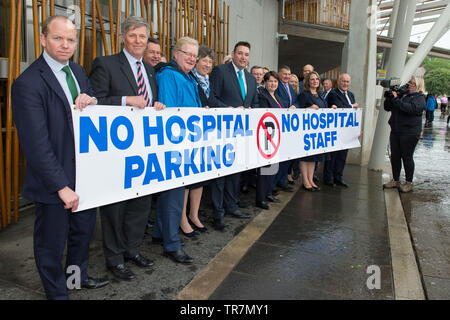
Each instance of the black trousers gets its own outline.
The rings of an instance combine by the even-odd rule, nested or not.
[[[345,167],[348,149],[330,152],[330,157],[331,159],[324,162],[323,175],[324,181],[329,182],[333,182],[342,181],[343,176],[343,172]]]
[[[416,146],[419,140],[419,136],[415,135],[398,135],[391,132],[390,137],[391,159],[391,166],[394,180],[399,182],[401,167],[402,169],[402,162],[405,172],[406,181],[411,182],[413,181],[414,169],[415,167],[413,158],[413,154]]]
[[[120,202],[100,207],[100,211],[103,236],[103,247],[107,266],[115,266],[124,263],[124,256],[132,257],[138,254],[140,246],[143,241],[149,213],[151,209],[151,204],[152,196],[149,195]]]
[[[87,271],[89,252],[89,245],[94,231],[96,220],[96,209],[91,209],[74,213],[65,209],[63,204],[51,204],[35,203],[35,214],[36,216],[34,228],[34,254],[37,268],[43,284],[47,299],[54,300],[64,300],[68,299],[66,280],[66,269],[70,266],[79,266],[81,273],[81,277],[80,282],[86,280],[88,276]],[[67,242],[67,251],[66,266],[64,269],[61,263]]]
[[[211,181],[210,185],[211,189],[211,194],[213,206],[213,218],[216,219],[223,218],[224,214],[232,213],[239,209],[238,204],[239,200],[240,186],[240,173],[236,173],[227,176],[218,178]]]

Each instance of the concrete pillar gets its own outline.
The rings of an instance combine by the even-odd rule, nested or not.
[[[404,69],[408,46],[412,27],[416,8],[416,1],[400,1],[390,56],[387,71],[387,78],[394,77],[400,78]],[[390,114],[381,107],[378,116],[376,128],[369,164],[369,168],[373,170],[381,171],[384,163],[390,132],[388,121]]]
[[[344,45],[342,57],[342,71],[351,75],[351,85],[350,90],[354,93],[356,101],[363,112],[362,128],[364,133],[361,139],[362,147],[359,149],[351,149],[349,153],[347,162],[366,165],[368,161],[369,157],[372,140],[374,124],[374,119],[376,115],[375,102],[376,58],[376,0],[361,0],[357,1],[352,1],[350,11],[350,28],[347,40]]]

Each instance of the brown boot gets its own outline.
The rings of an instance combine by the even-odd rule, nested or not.
[[[400,192],[405,193],[413,191],[413,183],[411,182],[406,181],[405,183],[401,185],[399,189],[400,189]]]

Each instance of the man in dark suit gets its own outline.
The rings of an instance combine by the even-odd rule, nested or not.
[[[93,63],[90,79],[96,96],[101,105],[135,106],[142,108],[153,106],[158,110],[164,109],[164,105],[156,101],[158,93],[153,68],[142,60],[147,44],[149,33],[149,26],[145,20],[139,17],[129,17],[123,22],[121,32],[124,49],[118,54],[96,58]],[[146,225],[151,207],[151,195],[124,201],[104,206],[100,210],[102,224],[104,252],[107,266],[117,279],[131,280],[135,278],[135,274],[124,264],[127,260],[142,268],[147,268],[153,265],[153,261],[144,256],[140,252],[140,246],[143,242]]]
[[[325,184],[333,187],[337,185],[345,187],[349,187],[347,183],[343,181],[343,172],[345,165],[348,149],[330,152],[331,160],[325,161],[323,175]],[[358,108],[358,104],[355,101],[353,93],[348,90],[351,83],[351,77],[346,72],[340,75],[338,82],[338,88],[331,90],[327,97],[327,101],[329,106],[335,105],[339,108]]]
[[[299,85],[299,93],[301,94],[304,90],[304,83],[307,75],[313,71],[314,71],[314,67],[312,65],[308,64],[303,67],[301,82],[300,80]]]
[[[75,266],[79,267],[81,286],[85,288],[97,288],[109,284],[107,280],[90,278],[87,274],[90,241],[94,230],[96,219],[96,209],[76,212],[80,199],[75,192],[75,154],[74,137],[71,110],[72,105],[79,109],[96,103],[89,81],[82,67],[69,61],[77,47],[77,32],[73,23],[64,16],[51,16],[43,23],[40,41],[45,52],[25,70],[12,85],[12,110],[21,146],[27,160],[23,192],[23,196],[35,202],[34,253],[36,264],[48,299],[68,299],[66,280],[66,268]],[[67,257],[65,269],[60,265],[67,241]]]
[[[328,96],[332,89],[332,84],[331,80],[327,78],[323,80],[323,91],[320,92],[320,93],[325,100],[327,100]]]
[[[289,85],[289,81],[291,76],[291,68],[285,65],[279,68],[278,74],[280,79],[278,87],[275,93],[279,95],[282,100],[282,105],[285,107],[299,108],[299,104],[298,97],[294,89]],[[292,178],[296,179],[300,176],[299,161],[298,157],[297,159],[285,161],[279,164],[279,170],[274,180],[274,187],[278,186],[285,191],[292,192],[293,188],[287,185],[288,176],[291,171],[292,173]],[[294,184],[293,179],[289,183]]]
[[[209,107],[228,107],[241,108],[258,107],[258,97],[256,80],[246,69],[250,56],[250,44],[247,42],[238,42],[235,46],[232,52],[232,62],[217,66],[212,71],[210,78],[210,84],[211,92],[209,102]],[[234,217],[239,218],[248,218],[249,215],[241,212],[239,208],[240,173],[236,173],[231,175],[213,180],[211,184],[211,191],[214,210],[213,209],[214,229],[221,230],[224,228],[223,219],[224,214],[230,214]]]

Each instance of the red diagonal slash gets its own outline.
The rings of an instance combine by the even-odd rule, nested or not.
[[[275,150],[276,148],[276,146],[273,141],[270,134],[269,134],[267,129],[264,124],[265,123],[261,123],[261,125],[266,134],[267,137],[270,142],[274,148]]]

